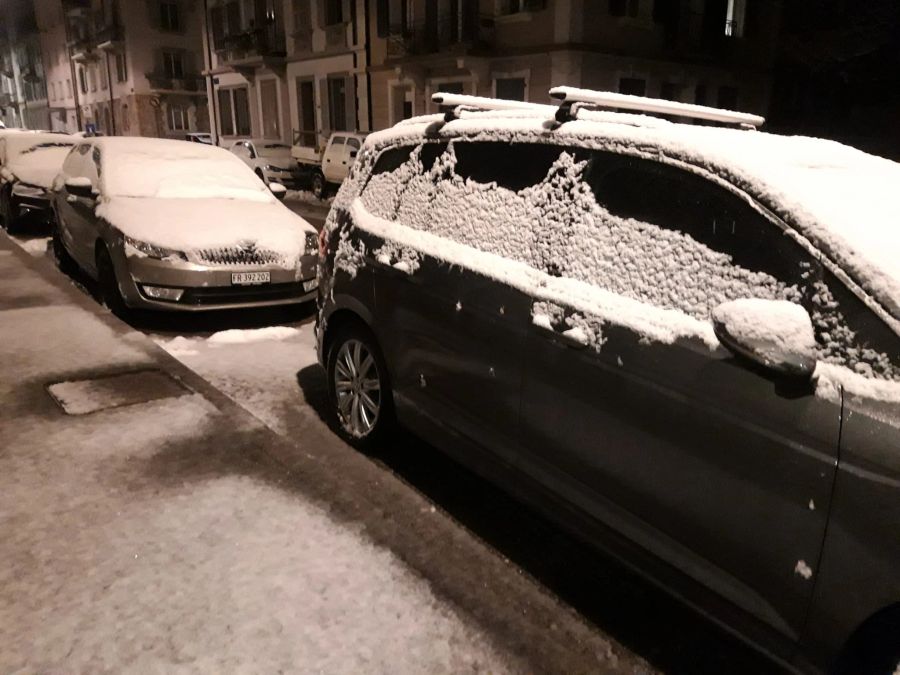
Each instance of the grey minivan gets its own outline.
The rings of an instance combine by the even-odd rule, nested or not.
[[[597,109],[573,90],[556,89],[560,110],[475,101],[371,135],[334,203],[320,238],[318,349],[327,377],[336,426],[348,440],[363,447],[375,445],[395,420],[723,624],[784,666],[802,672],[894,673],[900,659],[900,240],[890,187],[900,185],[900,165],[831,142],[729,127],[702,126]],[[717,114],[685,108],[681,116]]]

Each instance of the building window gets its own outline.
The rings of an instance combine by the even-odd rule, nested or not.
[[[56,96],[55,83],[50,82],[50,91],[49,89],[50,96],[50,100],[56,100]]]
[[[733,37],[743,37],[744,33],[744,29],[746,6],[746,0],[728,0],[727,5],[725,27],[724,31],[726,36]]]
[[[248,87],[221,89],[217,92],[219,106],[220,132],[222,136],[249,136],[251,132]]]
[[[188,120],[187,111],[184,106],[176,105],[169,105],[167,108],[167,119],[168,129],[171,131],[183,131],[188,129]]]
[[[660,93],[660,98],[671,101],[680,101],[680,96],[681,86],[677,84],[669,82],[662,82]]]
[[[96,70],[94,66],[90,66],[88,69],[88,76],[90,87],[90,92],[96,92],[97,88],[96,74]]]
[[[526,83],[524,78],[497,78],[495,82],[496,97],[502,99],[521,101],[526,101]]]
[[[738,106],[738,91],[736,87],[730,86],[721,86],[718,88],[717,103],[717,107],[729,110],[737,110]]]
[[[646,91],[646,81],[640,78],[622,77],[619,81],[619,93],[640,96],[644,96]]]
[[[167,78],[174,79],[183,79],[184,75],[183,57],[181,53],[180,52],[163,52],[163,63],[164,73]]]
[[[116,53],[115,57],[115,61],[117,82],[121,83],[127,81],[127,75],[126,58],[124,53]]]
[[[68,79],[66,81],[66,87],[67,97],[71,99],[73,95],[71,81],[72,80]]]
[[[639,13],[639,0],[609,0],[608,11],[611,16],[623,17],[626,16],[633,18],[637,17]]]
[[[499,7],[502,14],[513,14],[523,12],[529,12],[543,10],[546,6],[546,0],[504,0]]]
[[[294,144],[306,147],[317,147],[317,129],[315,113],[314,84],[313,79],[304,79],[298,78],[296,81],[299,127],[294,139]]]
[[[327,82],[328,91],[329,126],[332,131],[347,131],[346,85],[345,77],[329,77]]]
[[[263,133],[264,138],[277,139],[281,138],[278,101],[277,82],[275,79],[261,80],[259,85],[260,95],[260,102]]]
[[[109,83],[108,74],[105,63],[97,67],[99,68],[100,82],[101,89],[105,90],[108,89]]]
[[[327,26],[343,23],[343,0],[325,0],[324,5],[324,23]]]
[[[163,0],[160,3],[160,23],[162,30],[175,32],[180,30],[178,6],[177,2],[173,0]]]

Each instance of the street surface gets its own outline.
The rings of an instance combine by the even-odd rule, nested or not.
[[[271,432],[297,447],[293,456],[282,451],[280,462],[313,461],[336,485],[330,489],[295,470],[293,490],[252,479],[225,447],[207,458],[173,456],[175,476],[162,464],[156,469],[175,490],[158,496],[146,489],[87,496],[113,529],[103,535],[131,539],[138,530],[166,540],[175,526],[189,529],[200,542],[172,567],[160,550],[135,547],[135,565],[147,565],[149,588],[124,588],[121,603],[136,593],[132,614],[152,600],[155,574],[184,575],[189,587],[211,577],[229,587],[243,576],[259,586],[245,597],[214,598],[198,590],[172,600],[189,623],[172,638],[174,654],[195,655],[191,668],[222,671],[248,667],[263,673],[305,662],[318,672],[493,672],[512,671],[732,673],[774,672],[774,667],[716,627],[603,556],[591,550],[419,440],[403,433],[371,458],[352,452],[326,425],[324,376],[316,362],[313,330],[314,306],[304,306],[249,312],[225,312],[215,315],[134,315],[128,322],[254,417]],[[107,447],[115,434],[127,433],[134,442],[133,457],[149,463],[152,440],[135,427],[112,427],[76,438],[85,456],[70,478],[74,492],[94,471],[125,471]],[[101,544],[62,517],[51,526],[58,537],[76,548],[43,552],[43,561],[64,576],[68,558]],[[167,417],[178,435],[188,434],[191,416],[210,417],[203,401],[186,397],[158,404],[149,414]],[[229,650],[215,656],[191,640],[212,638],[221,631],[234,631],[242,644],[256,644],[260,648],[255,662]],[[304,493],[352,515],[357,528],[337,525],[323,509],[304,502]],[[320,229],[327,207],[294,200],[285,203]],[[14,238],[31,256],[48,258],[46,233]],[[341,497],[341,480],[351,485],[357,473],[372,494]],[[63,513],[72,493],[30,507]],[[55,602],[90,602],[91,580],[81,595]],[[385,532],[384,519],[416,524]],[[57,623],[55,631],[78,633],[78,623]],[[88,280],[70,280],[87,294],[94,292]],[[356,512],[370,498],[381,499],[381,506]],[[27,434],[18,440],[20,454],[27,448]]]

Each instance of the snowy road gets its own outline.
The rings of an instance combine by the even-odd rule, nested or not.
[[[486,542],[495,553],[511,562],[502,569],[512,580],[527,574],[526,585],[548,590],[559,600],[541,607],[541,616],[509,616],[522,610],[483,589],[481,593],[464,588],[468,576],[477,576],[478,567],[440,570],[420,564],[415,569],[440,596],[447,595],[465,615],[472,616],[503,644],[501,624],[519,625],[523,639],[546,651],[553,642],[553,632],[573,625],[573,608],[591,627],[600,646],[610,637],[632,651],[602,658],[616,671],[643,672],[635,666],[644,659],[668,673],[771,672],[773,667],[688,610],[567,535],[417,439],[402,434],[368,464],[373,487],[398,478],[403,489],[432,505],[405,517],[413,519],[427,518],[436,509],[450,516],[468,536]],[[347,452],[324,422],[325,381],[315,359],[312,306],[215,315],[136,317],[133,325],[285,439],[324,438],[334,453]],[[419,611],[423,605],[394,606],[378,593],[369,598],[372,630],[385,621],[391,630],[415,640],[427,640],[430,629],[447,637],[434,642],[435,647],[465,643],[467,650],[431,655],[434,661],[409,662],[411,666],[444,672],[502,670],[506,661],[495,657],[490,644],[460,628],[459,639],[439,605]],[[349,561],[359,543],[336,536],[326,537],[320,553],[328,559],[347,560],[346,567],[321,566],[307,548],[283,552],[297,565],[309,568],[305,582],[335,589],[334,609],[341,617],[352,612],[352,604],[341,605],[340,580],[355,573]],[[236,483],[228,494],[212,494],[206,487],[197,504],[201,511],[194,515],[174,502],[169,514],[202,532],[217,505],[240,494],[244,504],[267,498],[255,487]],[[452,559],[459,545],[448,535],[430,542],[432,560]],[[281,528],[278,522],[267,522],[267,509],[242,511],[243,528]],[[259,559],[275,588],[283,587],[277,554]],[[19,237],[16,241],[33,255],[46,255],[46,237]],[[425,623],[410,634],[411,626],[391,623],[381,611],[419,618]],[[317,226],[325,216],[301,204],[293,206]],[[313,533],[323,528],[315,513],[298,514]],[[303,620],[313,622],[326,611],[323,604],[304,609]],[[336,663],[322,655],[322,667],[328,673]],[[374,641],[363,646],[378,655],[379,646]],[[253,534],[239,545],[253,547]],[[389,571],[381,583],[392,589]],[[268,663],[283,663],[290,651]],[[316,638],[336,640],[337,632]],[[526,639],[526,631],[538,631]]]

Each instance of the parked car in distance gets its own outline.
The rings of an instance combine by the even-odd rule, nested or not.
[[[261,180],[267,184],[271,182],[294,186],[297,180],[297,162],[292,158],[290,146],[270,140],[243,140],[235,141],[231,146],[231,151],[251,168]]]
[[[98,281],[105,302],[114,312],[129,308],[192,311],[297,303],[313,299],[316,286],[317,241],[314,227],[282,205],[273,190],[283,195],[284,187],[276,183],[267,188],[246,165],[226,149],[174,140],[120,137],[85,139],[70,152],[55,183],[56,228],[53,237],[53,248],[62,268],[79,268]]]
[[[212,137],[210,133],[196,132],[191,133],[186,133],[184,140],[191,142],[201,143],[211,145],[213,145]]]
[[[66,156],[74,143],[74,139],[65,134],[14,130],[3,130],[0,134],[0,220],[5,228],[12,231],[21,224],[24,212],[34,212],[43,218],[51,215],[51,201],[49,193],[53,180],[59,171]]]
[[[756,116],[636,97],[558,88],[559,107],[445,96],[449,113],[412,119],[368,138],[352,173],[336,197],[321,235],[317,338],[336,427],[349,442],[373,448],[395,420],[710,616],[787,668],[799,671],[892,675],[900,660],[900,208],[900,165],[833,142],[737,129],[762,123]],[[604,108],[626,106],[648,113],[711,119],[731,128],[684,124]]]
[[[324,148],[300,144],[301,139],[307,141],[315,138],[315,135],[295,133],[295,141],[291,151],[298,164],[298,172],[301,178],[309,183],[314,194],[319,199],[325,199],[332,188],[341,183],[347,178],[368,132],[334,132]]]

